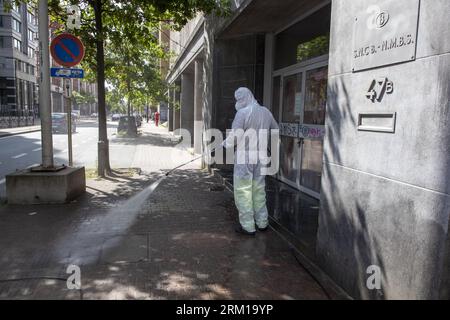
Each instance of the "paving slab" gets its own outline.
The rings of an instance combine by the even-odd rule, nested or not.
[[[131,174],[118,173],[106,179],[87,179],[87,194],[74,202],[66,205],[22,206],[0,205],[0,299],[281,299],[328,299],[320,286],[298,262],[290,247],[273,231],[258,234],[253,239],[234,233],[234,227],[238,222],[238,214],[233,201],[233,195],[224,188],[219,188],[221,181],[216,177],[193,166],[177,171],[159,184],[150,195],[144,190],[164,174],[164,169],[135,171]],[[64,279],[68,278],[67,267],[72,264],[79,265],[81,273],[81,290],[68,290]],[[152,139],[162,136],[161,140],[152,140],[145,145],[149,154],[169,141],[170,135],[158,129]],[[171,162],[160,155],[160,163]]]

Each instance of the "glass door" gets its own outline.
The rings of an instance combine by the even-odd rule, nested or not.
[[[303,75],[302,71],[296,73],[283,76],[281,84],[282,88],[281,119],[280,131],[281,135],[280,162],[280,179],[284,182],[297,188],[299,187],[300,162],[301,158],[299,145],[300,141],[298,138],[298,124],[300,123],[302,116],[302,102]]]
[[[280,161],[280,168],[279,179],[288,184],[314,197],[319,198],[321,186],[321,178],[323,163],[323,142],[325,134],[325,123],[328,67],[326,61],[321,64],[315,64],[282,74],[281,80],[275,79],[274,85],[278,85],[280,89],[274,89],[275,97],[280,99],[279,117],[281,138]]]
[[[305,98],[303,118],[299,131],[299,135],[302,142],[302,153],[300,179],[300,185],[302,189],[312,192],[316,196],[320,195],[321,185],[321,179],[323,163],[323,145],[325,133],[325,123],[327,92],[328,66],[306,70],[305,91]]]

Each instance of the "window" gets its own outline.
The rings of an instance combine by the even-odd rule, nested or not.
[[[17,5],[14,1],[12,4],[12,8],[14,11],[19,12],[20,6],[21,5]]]
[[[34,31],[28,29],[28,40],[30,41],[34,41],[35,39],[35,32],[32,32]]]
[[[14,18],[12,20],[12,29],[15,31],[20,33],[21,31],[21,22]]]
[[[4,36],[0,36],[0,48],[11,48],[11,37]]]
[[[304,123],[314,125],[325,125],[325,117],[326,109],[327,93],[328,67],[324,67],[312,70],[311,70],[306,73],[306,86],[305,90],[306,94],[304,110]]]
[[[27,12],[28,20],[29,23],[35,25],[36,25],[36,19],[34,14],[30,12]]]
[[[283,102],[282,115],[282,122],[289,123],[293,123],[301,121],[302,104],[301,106],[302,98],[302,73],[298,73],[284,78]]]
[[[4,16],[0,15],[0,27],[4,27],[4,21],[3,23]]]
[[[21,51],[22,51],[22,43],[21,41],[14,38],[13,39],[13,46],[16,50]]]
[[[329,40],[331,17],[331,5],[328,5],[321,9],[305,19],[283,31],[276,36],[275,43],[275,70],[281,69],[317,57],[328,54],[329,50]]]
[[[28,55],[30,58],[34,58],[35,56],[35,51],[32,47],[28,47]]]

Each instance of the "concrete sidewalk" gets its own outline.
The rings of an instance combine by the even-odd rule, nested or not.
[[[15,135],[32,132],[40,131],[41,129],[40,123],[39,125],[30,126],[13,128],[0,128],[0,138],[3,137]]]
[[[0,299],[326,299],[327,295],[311,276],[300,266],[288,245],[273,231],[258,234],[254,239],[238,235],[233,231],[238,219],[232,196],[217,178],[190,165],[162,180],[153,193],[139,193],[163,175],[164,171],[119,172],[107,179],[89,179],[87,194],[75,202],[65,205],[43,206],[0,206]],[[141,138],[147,137],[146,152],[156,154],[164,144],[170,142],[170,135],[149,126]],[[67,267],[73,263],[81,268],[81,290],[67,290]]]

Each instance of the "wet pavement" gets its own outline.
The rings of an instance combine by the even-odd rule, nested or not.
[[[296,240],[296,243],[303,253],[313,260],[315,259],[315,253],[318,225],[320,201],[313,198],[273,178],[267,178],[267,203],[270,216],[272,219],[272,223],[276,223]]]
[[[266,181],[267,205],[272,224],[276,224],[280,231],[291,237],[295,242],[296,246],[300,248],[310,259],[315,260],[315,252],[318,224],[319,210],[320,204],[319,200],[315,199],[284,183],[272,177],[268,177]],[[233,190],[233,166],[228,166],[222,165],[217,168],[217,173],[222,179],[227,186],[229,190]]]
[[[222,187],[220,179],[205,172],[188,167],[163,180],[151,195],[138,193],[162,176],[162,171],[121,172],[105,180],[88,179],[88,193],[75,202],[65,205],[41,206],[0,206],[0,299],[326,299],[327,295],[318,283],[299,263],[290,246],[272,230],[249,238],[234,233],[234,227],[237,223],[237,214],[232,194]],[[81,270],[81,290],[69,290],[66,283],[67,267],[72,264],[78,265]]]

